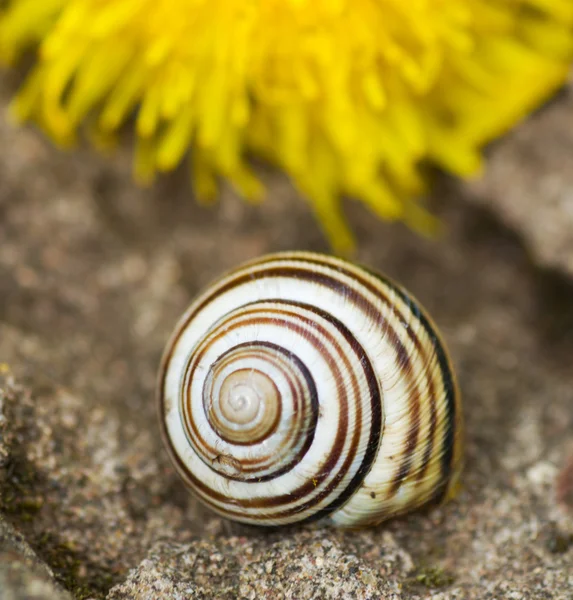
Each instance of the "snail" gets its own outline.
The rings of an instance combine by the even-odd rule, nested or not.
[[[158,395],[161,428],[170,456],[185,483],[203,503],[222,516],[249,524],[275,526],[322,519],[338,526],[355,527],[377,524],[386,519],[447,499],[455,489],[461,467],[462,419],[459,394],[452,366],[435,326],[414,298],[388,278],[338,258],[303,251],[265,256],[237,268],[208,287],[185,312],[166,347],[159,376]]]

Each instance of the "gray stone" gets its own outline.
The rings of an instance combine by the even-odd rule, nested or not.
[[[42,562],[28,545],[21,534],[16,531],[13,527],[0,516],[0,600],[71,600],[72,596],[55,583],[52,572],[46,564]]]

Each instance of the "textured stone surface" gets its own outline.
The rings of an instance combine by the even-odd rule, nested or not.
[[[36,555],[28,545],[22,535],[18,532],[0,516],[0,599],[5,600],[71,600],[72,596],[55,583],[51,571]]]
[[[483,178],[472,186],[475,201],[489,207],[498,214],[499,218],[522,235],[533,258],[539,264],[563,270],[573,276],[573,128],[570,123],[573,112],[573,87],[568,92],[535,115],[492,148]]]
[[[444,182],[433,203],[449,232],[438,241],[423,240],[401,226],[379,223],[356,204],[347,207],[361,244],[357,258],[401,281],[424,303],[441,328],[452,353],[463,392],[467,430],[466,468],[458,500],[428,514],[417,514],[362,533],[347,533],[317,529],[262,533],[223,521],[201,509],[186,493],[163,452],[156,422],[153,385],[162,348],[178,316],[199,289],[226,268],[265,252],[284,249],[328,250],[308,210],[282,178],[263,174],[270,186],[269,201],[260,207],[245,206],[228,189],[215,209],[199,208],[189,194],[185,172],[177,173],[148,190],[137,190],[131,182],[128,152],[102,158],[84,149],[68,155],[54,149],[32,130],[17,130],[0,121],[0,144],[9,149],[0,158],[0,510],[75,598],[231,598],[475,598],[571,598],[573,525],[568,493],[559,495],[555,485],[573,451],[573,370],[573,286],[565,274],[531,265],[529,238],[501,213],[502,188],[491,188],[488,209],[476,203],[477,191]],[[543,140],[548,155],[555,151],[551,135]],[[566,97],[548,110],[567,110]],[[562,135],[573,134],[573,121],[569,120]],[[520,175],[508,169],[506,185]],[[546,168],[536,159],[528,168]],[[498,163],[515,159],[510,151]],[[570,176],[556,167],[564,181]]]
[[[253,600],[264,598],[323,599],[347,597],[352,598],[399,598],[403,580],[413,567],[411,557],[397,545],[391,534],[386,534],[379,540],[383,543],[374,543],[372,536],[366,533],[353,534],[324,530],[290,531],[288,535],[277,533],[265,537],[249,536],[218,538],[212,541],[198,541],[185,545],[162,543],[153,548],[146,559],[132,572],[124,583],[111,590],[108,600],[135,599],[150,600],[160,594],[167,598],[217,598],[223,600],[242,598]]]

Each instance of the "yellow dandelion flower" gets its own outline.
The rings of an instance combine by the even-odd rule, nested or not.
[[[0,59],[10,63],[28,49],[39,49],[36,64],[11,108],[19,121],[34,120],[61,145],[72,144],[79,126],[86,120],[98,141],[109,141],[122,123],[135,114],[138,141],[135,153],[135,175],[141,182],[151,181],[157,171],[168,171],[189,156],[197,195],[206,199],[217,194],[217,177],[227,177],[246,198],[258,199],[262,188],[249,167],[248,156],[262,156],[288,173],[299,190],[308,197],[329,238],[338,249],[349,248],[352,240],[339,206],[342,195],[358,198],[383,219],[405,219],[415,227],[426,229],[430,220],[420,206],[410,200],[424,188],[418,165],[430,161],[457,175],[468,176],[480,170],[480,146],[512,126],[565,81],[573,54],[573,1],[564,0],[8,0],[0,17]]]

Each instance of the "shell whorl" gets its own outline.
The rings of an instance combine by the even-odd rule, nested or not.
[[[309,253],[287,253],[268,256],[240,267],[211,285],[186,311],[167,346],[159,379],[160,418],[167,446],[181,476],[201,500],[217,512],[232,519],[259,525],[278,525],[327,517],[337,524],[351,526],[375,523],[445,497],[454,485],[460,469],[462,426],[459,396],[451,365],[433,324],[413,298],[391,281],[340,259]]]

